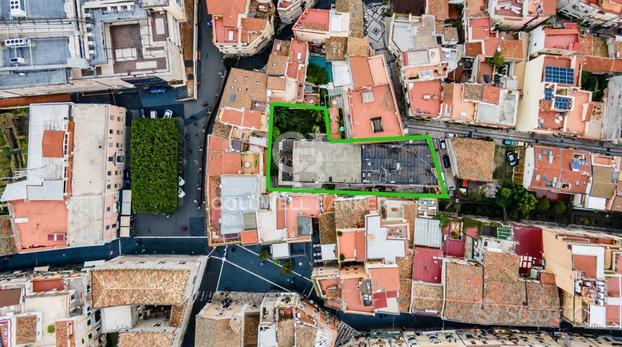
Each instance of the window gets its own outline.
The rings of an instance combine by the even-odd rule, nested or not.
[[[109,183],[107,186],[107,189],[111,189],[111,185]]]
[[[87,323],[87,326],[90,326],[92,322],[91,323],[91,319],[88,319],[86,323]]]
[[[108,230],[110,229],[110,225],[106,225],[105,229]]]
[[[111,171],[107,171],[107,175],[110,176],[111,176],[112,172]]]
[[[111,210],[111,207],[107,207],[106,210],[108,212],[112,211]]]
[[[109,134],[113,134],[113,130],[111,128],[109,131]]]
[[[382,132],[383,130],[380,117],[371,118],[372,126],[374,133]]]

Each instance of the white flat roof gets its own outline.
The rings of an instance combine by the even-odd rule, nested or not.
[[[272,244],[271,247],[272,258],[277,259],[289,258],[290,256],[290,248],[288,243],[278,243],[276,244]]]
[[[321,245],[321,259],[324,261],[336,260],[337,259],[336,254],[336,244],[325,244]]]
[[[69,200],[68,209],[68,225],[67,240],[70,245],[85,245],[101,243],[103,239],[104,217],[104,195],[97,195],[93,196],[74,196]]]
[[[386,263],[394,264],[397,257],[405,257],[405,240],[393,240],[387,239],[388,233],[387,228],[381,226],[381,217],[377,214],[366,216],[367,246],[367,259],[384,259]]]
[[[73,117],[74,123],[74,144],[73,177],[72,191],[74,195],[103,194],[106,186],[106,151],[107,123],[109,111],[109,105],[91,104],[74,105]]]

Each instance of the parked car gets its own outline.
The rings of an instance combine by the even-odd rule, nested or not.
[[[442,156],[442,158],[443,164],[445,168],[450,168],[451,166],[450,160],[448,155],[446,154]]]
[[[150,112],[150,118],[153,119],[157,118],[157,111],[153,110],[151,111]]]
[[[454,133],[446,133],[446,137],[451,138],[456,137],[458,136]]]
[[[446,141],[444,140],[440,140],[440,148],[444,150],[447,148],[446,143]]]
[[[166,109],[164,113],[163,118],[166,119],[172,118],[173,114],[173,111],[169,109]]]
[[[507,139],[504,139],[502,143],[504,144],[502,145],[509,146],[514,146],[516,145],[516,141]]]
[[[158,87],[150,87],[148,90],[149,93],[152,94],[156,95],[157,94],[164,94],[167,92],[167,88],[162,86]]]
[[[178,183],[179,187],[183,187],[181,186],[185,185],[185,180],[182,180],[184,179],[180,176],[178,176]]]
[[[178,189],[178,198],[182,199],[183,198],[184,198],[186,194],[181,188],[180,186]]]
[[[509,152],[506,152],[506,158],[508,163],[511,167],[515,167],[518,163],[518,159],[517,154],[511,151],[507,151]]]

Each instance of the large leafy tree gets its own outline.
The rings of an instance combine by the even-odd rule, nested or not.
[[[498,192],[496,198],[496,204],[504,209],[504,216],[510,215],[508,216],[514,219],[527,218],[536,207],[538,200],[534,194],[527,191],[524,187],[519,185],[510,184],[501,188]]]
[[[137,119],[132,122],[132,133],[130,150],[131,160],[132,203],[134,212],[161,213],[173,213],[178,207],[178,188],[180,136],[179,126],[176,119]]]
[[[316,85],[324,85],[328,83],[329,82],[327,73],[326,72],[323,68],[315,64],[309,64],[307,68],[307,81]]]

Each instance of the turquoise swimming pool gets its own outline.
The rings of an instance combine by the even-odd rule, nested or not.
[[[311,54],[309,57],[309,64],[312,64],[317,65],[321,67],[326,71],[329,81],[331,82],[333,81],[332,68],[332,64],[326,60],[326,58],[322,56],[316,55]]]

